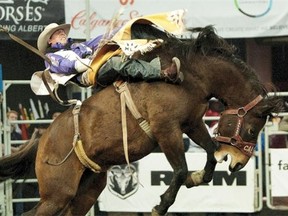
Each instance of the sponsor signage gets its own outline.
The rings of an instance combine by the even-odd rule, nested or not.
[[[271,193],[272,197],[288,197],[288,187],[287,183],[288,175],[288,156],[287,158],[288,153],[288,149],[270,149],[271,161],[271,186],[272,184]]]
[[[0,26],[6,28],[10,33],[14,34],[23,39],[30,40],[36,40],[39,34],[45,27],[47,25],[54,22],[59,23],[65,22],[64,4],[64,0],[59,0],[55,1],[49,0],[0,0]],[[5,34],[0,34],[0,39],[6,39],[9,37]]]
[[[168,162],[163,153],[153,153],[138,161],[131,164],[130,171],[128,165],[116,166],[112,167],[110,172],[108,172],[107,185],[105,189],[102,193],[99,199],[99,206],[102,211],[133,212],[150,212],[152,208],[160,202],[160,195],[163,194],[169,185],[173,174],[171,167]],[[188,189],[183,185],[178,194],[175,202],[168,211],[173,212],[254,212],[255,188],[255,159],[253,156],[244,169],[235,173],[228,172],[229,161],[217,165],[214,177],[210,183]],[[206,159],[206,153],[185,153],[189,171],[201,170],[204,166]]]
[[[74,38],[83,39],[94,37],[104,34],[111,25],[117,28],[121,26],[130,19],[144,15],[170,11],[178,9],[187,9],[185,21],[187,27],[203,27],[209,25],[213,25],[216,29],[219,35],[225,38],[246,38],[255,37],[288,36],[288,0],[219,0],[215,1],[207,0],[135,0],[92,0],[88,1],[80,0],[59,0],[55,1],[49,0],[0,0],[0,25],[5,27],[11,32],[25,39],[36,39],[45,26],[53,22],[60,23],[71,23],[72,27],[70,36]],[[7,39],[6,35],[0,33],[0,39]],[[121,11],[121,15],[116,20],[114,15]]]
[[[93,37],[104,34],[111,23],[112,16],[121,10],[120,8],[124,9],[123,13],[117,20],[115,24],[116,28],[124,24],[127,20],[147,14],[163,12],[179,9],[187,9],[185,21],[187,27],[203,27],[207,25],[213,25],[216,29],[219,35],[225,38],[245,38],[256,37],[279,36],[288,36],[288,0],[219,0],[215,1],[207,0],[141,0],[90,0],[89,4],[90,8],[87,13],[86,7],[82,0],[71,0],[68,5],[65,0],[66,22],[73,24],[71,33],[72,37],[85,39],[89,35]],[[90,26],[90,30],[88,33],[85,26]]]

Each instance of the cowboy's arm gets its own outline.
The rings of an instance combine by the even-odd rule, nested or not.
[[[77,57],[71,53],[73,55],[67,55],[67,51],[65,55],[65,56],[55,53],[50,53],[46,54],[50,59],[52,64],[50,65],[45,61],[46,68],[47,67],[49,67],[50,71],[54,73],[59,73],[68,75],[86,71],[88,69],[87,65],[88,67],[90,60],[88,59],[81,59],[78,57]]]
[[[71,45],[71,49],[79,56],[83,58],[86,58],[92,55],[93,53],[97,48],[101,40],[102,36],[98,36],[98,37],[92,39],[85,42],[78,43],[74,43]]]
[[[96,50],[101,40],[103,35],[101,35],[95,38],[93,38],[90,40],[83,42],[83,44],[89,47],[94,51]]]

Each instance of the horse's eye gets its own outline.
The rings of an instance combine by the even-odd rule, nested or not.
[[[248,134],[252,136],[254,136],[255,133],[253,129],[249,128],[248,130]]]

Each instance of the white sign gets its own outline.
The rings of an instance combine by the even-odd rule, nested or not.
[[[65,2],[65,9],[66,23],[72,23],[71,37],[76,38],[86,38],[89,31],[86,31],[87,21],[89,16],[90,36],[95,37],[105,33],[111,22],[112,17],[122,8],[124,8],[123,14],[117,19],[116,26],[118,27],[122,25],[130,19],[144,15],[170,11],[178,9],[187,9],[185,21],[187,27],[203,27],[207,25],[213,25],[216,29],[219,35],[225,38],[244,38],[255,37],[278,36],[288,36],[288,0],[219,0],[215,1],[207,0],[141,0],[90,0],[90,11],[87,16],[85,1],[81,0],[70,0]]]
[[[287,182],[288,178],[288,149],[270,149],[271,155],[271,181],[272,187],[271,191],[272,197],[288,197],[288,186]]]
[[[107,185],[105,189],[102,193],[99,199],[99,206],[102,211],[133,212],[150,212],[155,205],[159,204],[160,200],[160,196],[167,188],[171,180],[173,172],[168,162],[163,153],[153,153],[133,164],[131,172],[126,165],[115,166],[112,172],[108,173]],[[255,179],[254,175],[255,159],[251,158],[249,162],[243,170],[232,174],[228,170],[229,162],[225,162],[218,164],[212,181],[208,184],[188,189],[184,186],[182,186],[177,196],[174,204],[170,207],[169,212],[254,212]],[[189,171],[202,170],[206,160],[206,153],[185,153]]]

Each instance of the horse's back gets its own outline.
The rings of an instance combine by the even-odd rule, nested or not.
[[[126,119],[122,119],[121,110],[120,94],[115,90],[114,86],[110,86],[93,95],[82,103],[79,118],[79,127],[80,137],[83,143],[85,151],[89,157],[100,164],[106,164],[110,165],[125,161],[124,157],[123,144],[122,122],[127,120],[127,128],[129,152],[135,152],[130,157],[131,161],[140,159],[151,152],[157,146],[140,127],[137,120],[133,117],[130,111],[126,108]],[[153,133],[160,130],[170,133],[172,128],[178,128],[191,113],[189,112],[193,107],[193,101],[188,100],[185,92],[181,86],[162,82],[140,82],[138,83],[129,83],[128,85],[132,99],[143,118],[147,120]],[[53,158],[64,158],[72,146],[75,129],[74,117],[71,108],[59,116],[48,129],[46,136],[43,140],[43,147],[40,147],[47,160],[53,155]]]

